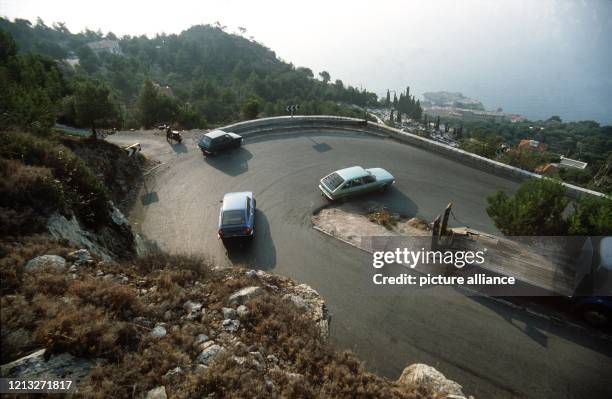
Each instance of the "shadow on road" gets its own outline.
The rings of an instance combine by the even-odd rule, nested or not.
[[[307,137],[308,140],[314,143],[312,147],[314,149],[318,152],[321,153],[329,151],[333,149],[329,144],[322,142],[318,142],[312,138],[311,137]]]
[[[221,153],[215,156],[209,156],[204,158],[206,163],[215,168],[231,176],[237,176],[248,171],[248,162],[253,156],[251,152],[241,146],[240,148]]]
[[[543,347],[548,347],[548,333],[552,335],[557,336],[612,358],[612,343],[609,339],[599,338],[601,332],[595,330],[591,331],[586,326],[584,329],[560,322],[539,317],[530,314],[522,308],[513,308],[503,303],[497,302],[490,298],[478,296],[468,296],[473,300],[495,312],[505,319],[509,324],[521,331],[539,345]]]
[[[178,154],[187,153],[188,151],[188,150],[187,146],[183,143],[177,143],[173,144],[170,144],[171,147],[174,152]]]
[[[259,270],[269,270],[274,268],[276,264],[276,250],[270,232],[270,225],[265,214],[257,209],[255,223],[255,237],[253,240],[243,239],[238,239],[225,243],[228,257],[234,266],[239,266]]]
[[[159,198],[157,192],[151,191],[141,196],[141,202],[143,206],[147,206],[151,204],[155,203],[159,201]]]

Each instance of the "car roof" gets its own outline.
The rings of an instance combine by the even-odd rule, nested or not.
[[[253,196],[253,192],[232,192],[224,194],[222,209],[223,211],[232,210],[244,210],[246,207],[246,199]]]
[[[205,134],[204,136],[206,136],[212,139],[214,139],[223,136],[227,134],[228,133],[224,131],[219,129],[215,129],[217,130],[214,130]]]
[[[359,166],[354,166],[348,168],[342,169],[335,172],[336,173],[341,176],[344,180],[350,180],[368,175],[368,173],[363,167]]]

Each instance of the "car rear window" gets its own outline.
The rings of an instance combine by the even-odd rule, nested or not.
[[[334,172],[323,179],[323,183],[332,191],[339,187],[344,181],[338,174]]]
[[[223,212],[222,221],[222,225],[225,226],[238,225],[243,224],[245,223],[244,212],[245,211],[239,210],[229,210],[231,211],[227,211]]]

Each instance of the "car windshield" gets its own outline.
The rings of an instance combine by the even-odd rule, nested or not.
[[[245,211],[239,210],[232,210],[228,211],[224,211],[223,213],[222,220],[222,225],[225,226],[238,225],[243,224],[245,223],[244,212]]]
[[[339,187],[344,181],[336,172],[334,172],[323,179],[323,183],[332,191]]]
[[[212,141],[210,137],[206,136],[203,136],[201,140],[201,143],[205,145],[210,145],[211,141]]]

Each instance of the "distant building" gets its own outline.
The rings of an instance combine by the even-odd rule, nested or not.
[[[157,89],[158,92],[172,98],[174,97],[174,94],[172,88],[168,85],[166,85],[160,84],[156,82],[152,82],[153,86]]]
[[[561,158],[559,166],[563,168],[571,168],[580,170],[584,170],[587,167],[588,163],[568,158],[561,156]]]
[[[91,42],[87,44],[90,49],[97,54],[105,53],[121,55],[122,53],[120,46],[118,41],[114,40],[99,40],[101,41]]]
[[[552,163],[547,164],[541,165],[535,168],[535,172],[542,175],[551,176],[556,175],[559,169],[558,164]]]
[[[536,140],[524,139],[519,142],[519,143],[517,147],[519,151],[529,150],[530,151],[534,151],[542,153],[542,152],[546,151],[547,147],[547,145]]]
[[[75,68],[78,64],[79,66],[79,59],[73,51],[69,51],[67,54],[67,58],[66,58],[62,61],[73,68]]]

